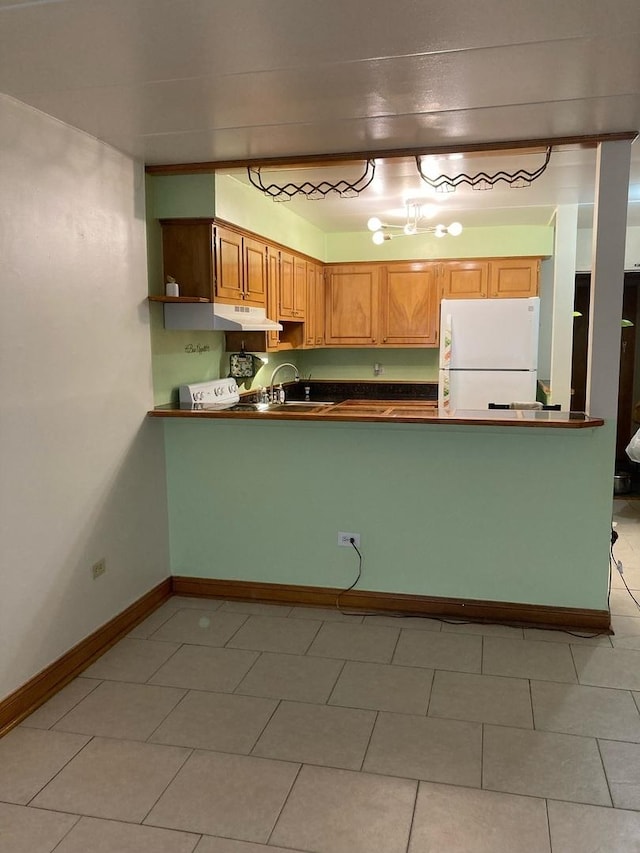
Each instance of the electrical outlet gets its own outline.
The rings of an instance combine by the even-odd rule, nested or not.
[[[345,547],[352,547],[351,539],[353,539],[356,547],[360,546],[360,533],[338,532],[338,545]]]
[[[92,565],[91,572],[94,580],[106,573],[106,560],[107,559],[103,558]]]

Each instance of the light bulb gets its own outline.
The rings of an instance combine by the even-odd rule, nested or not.
[[[378,230],[373,233],[372,238],[373,243],[377,245],[381,245],[385,240],[385,236],[383,230]]]
[[[434,231],[434,235],[439,238],[444,236],[447,232],[447,230],[445,226],[441,224],[437,224],[439,225],[436,225]]]
[[[447,229],[448,233],[452,236],[459,236],[463,230],[463,226],[458,222],[452,222]]]
[[[379,218],[374,216],[369,219],[367,223],[367,226],[370,231],[376,232],[380,230],[382,226],[382,222]]]
[[[410,236],[416,234],[416,225],[413,223],[407,223],[404,227],[403,231],[405,235]]]

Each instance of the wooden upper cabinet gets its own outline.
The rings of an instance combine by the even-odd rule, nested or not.
[[[306,290],[307,286],[306,277],[306,261],[292,253],[280,251],[280,259],[279,314],[279,319],[303,321],[304,317],[304,309],[306,301]]]
[[[267,290],[267,247],[264,242],[244,236],[243,241],[244,285],[244,300],[247,305],[266,306]]]
[[[267,255],[267,317],[274,318],[278,316],[278,304],[280,280],[280,251],[274,248],[268,246]],[[268,351],[278,350],[280,341],[280,332],[276,330],[266,332],[267,348]]]
[[[490,261],[489,294],[490,298],[509,298],[530,297],[538,295],[538,286],[540,259],[536,258],[516,258],[495,259]]]
[[[442,263],[442,297],[449,299],[464,299],[487,298],[489,290],[489,261],[470,260],[468,261],[451,261]]]
[[[305,347],[315,347],[324,345],[324,313],[325,309],[324,302],[324,278],[321,266],[307,261],[307,297],[305,313]]]
[[[243,271],[243,236],[232,230],[216,225],[215,255],[216,261],[215,296],[219,301],[236,303],[242,301],[244,296]]]
[[[359,264],[325,268],[325,343],[329,345],[347,345],[374,346],[378,341],[379,265]]]
[[[227,303],[241,303],[251,306],[264,307],[266,303],[267,277],[266,243],[217,224],[215,228],[215,299]]]
[[[437,283],[438,263],[399,263],[383,266],[381,270],[380,293],[380,344],[387,346],[435,346],[438,342],[438,308],[439,304]]]
[[[180,296],[212,300],[214,296],[214,229],[211,221],[176,220],[161,220],[163,263],[163,279],[165,283],[169,275],[179,283]]]

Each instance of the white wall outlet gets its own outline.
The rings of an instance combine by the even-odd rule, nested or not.
[[[107,559],[103,558],[92,565],[91,570],[92,576],[94,580],[106,573],[106,560]]]
[[[338,545],[345,547],[352,547],[351,539],[353,539],[355,547],[360,547],[360,533],[342,532],[338,532]]]

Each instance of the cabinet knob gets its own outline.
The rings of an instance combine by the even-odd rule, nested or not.
[[[384,343],[388,342],[387,341],[387,337],[384,337],[383,340]]]

